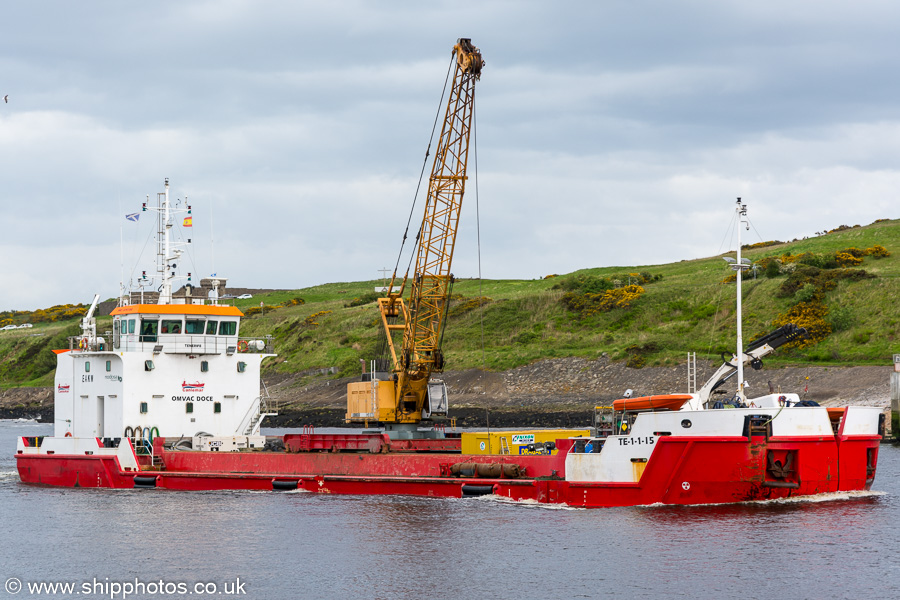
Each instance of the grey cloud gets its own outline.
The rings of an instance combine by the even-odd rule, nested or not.
[[[456,2],[231,2],[19,3],[5,7],[0,30],[0,94],[10,93],[10,105],[0,105],[0,178],[3,182],[4,253],[17,259],[0,267],[0,308],[25,308],[115,294],[120,268],[119,231],[122,218],[170,177],[175,195],[195,203],[194,270],[211,271],[208,221],[216,222],[215,269],[246,285],[297,287],[332,281],[376,278],[378,269],[394,261],[455,39],[469,35],[483,50],[488,64],[478,88],[478,147],[482,261],[487,277],[531,277],[600,265],[648,264],[717,253],[735,195],[748,198],[754,223],[766,238],[788,238],[835,226],[892,217],[898,173],[893,161],[900,138],[896,72],[898,6],[887,2],[838,3],[804,2],[482,2],[464,9]],[[454,271],[467,277],[476,274],[474,190],[469,184]],[[135,242],[126,228],[126,262]]]

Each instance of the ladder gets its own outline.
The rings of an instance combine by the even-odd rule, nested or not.
[[[688,393],[695,393],[697,390],[697,377],[696,356],[696,352],[689,352],[687,364],[688,368]]]

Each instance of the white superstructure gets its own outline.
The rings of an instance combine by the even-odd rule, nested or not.
[[[112,438],[125,437],[125,428],[156,428],[153,434],[168,437],[191,437],[200,432],[221,436],[258,434],[259,424],[266,408],[259,390],[261,361],[273,355],[268,340],[244,340],[239,337],[241,311],[234,307],[210,305],[129,305],[113,310],[113,335],[108,344],[95,342],[88,337],[81,338],[73,350],[59,354],[55,382],[55,436]]]
[[[82,323],[82,335],[70,339],[70,350],[59,350],[55,381],[55,437],[151,439],[160,436],[171,438],[203,436],[258,436],[261,419],[273,410],[260,388],[260,368],[264,358],[274,356],[271,339],[240,338],[240,309],[217,304],[219,280],[214,280],[208,298],[192,296],[189,285],[181,298],[172,293],[175,262],[183,252],[168,240],[175,210],[170,209],[167,179],[164,193],[158,194],[159,206],[147,209],[158,214],[158,263],[159,293],[155,303],[143,303],[143,291],[138,304],[129,304],[132,295],[123,296],[114,311],[111,335],[98,337],[93,314],[99,300],[96,296]],[[146,275],[138,282],[143,287]]]

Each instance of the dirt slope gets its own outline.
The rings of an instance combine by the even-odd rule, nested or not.
[[[441,375],[448,385],[452,406],[509,409],[518,407],[533,410],[580,410],[621,397],[625,389],[633,389],[635,396],[687,391],[687,367],[647,367],[639,369],[628,368],[621,362],[614,363],[605,358],[592,361],[578,358],[564,358],[541,361],[505,372],[495,373],[478,370],[450,371]],[[889,407],[891,367],[794,367],[744,371],[750,396],[767,394],[770,380],[776,391],[799,393],[805,398],[829,405],[859,404]],[[343,408],[345,401],[345,385],[350,379],[321,382],[301,387],[293,378],[283,377],[267,381],[271,393],[278,396],[284,406]],[[698,364],[698,386],[711,376],[717,366],[712,364]]]

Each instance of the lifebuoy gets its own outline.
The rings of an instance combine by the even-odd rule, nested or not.
[[[72,437],[72,433],[67,431],[68,432],[66,432],[64,437]]]
[[[82,349],[86,349],[88,346],[88,339],[86,338],[82,338],[79,342],[79,348]]]
[[[238,351],[243,353],[248,351],[248,342],[244,340],[238,342]]]

